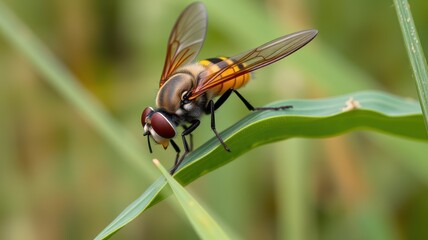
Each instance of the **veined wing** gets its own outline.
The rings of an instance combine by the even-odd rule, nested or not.
[[[205,7],[202,3],[197,2],[188,6],[181,14],[175,24],[169,37],[166,57],[163,71],[159,85],[162,86],[177,69],[177,68],[193,61],[202,47],[205,37],[207,25],[207,15]]]
[[[307,44],[317,35],[318,31],[316,30],[305,30],[302,31],[283,36],[262,45],[256,48],[240,54],[223,61],[217,63],[210,67],[199,75],[197,86],[195,87],[190,95],[189,100],[194,99],[210,89],[230,80],[268,65],[273,63],[291,54]],[[228,71],[232,74],[221,75],[229,69],[237,69],[236,66],[241,66],[238,71]]]

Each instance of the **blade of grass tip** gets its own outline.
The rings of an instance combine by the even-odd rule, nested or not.
[[[179,202],[192,225],[195,230],[201,239],[231,239],[226,233],[207,211],[178,183],[165,169],[156,158],[152,161],[155,164],[166,179],[172,190],[175,196]]]
[[[154,169],[149,163],[149,161],[142,161],[141,157],[145,154],[139,150],[138,144],[132,136],[115,121],[111,117],[108,112],[100,102],[89,92],[80,85],[75,76],[56,59],[46,46],[35,37],[31,32],[4,4],[0,2],[0,31],[9,42],[23,53],[45,77],[44,79],[50,84],[75,107],[80,111],[99,132],[108,141],[118,150],[131,165],[135,165],[138,170],[143,171],[143,175],[149,177],[149,179],[155,179],[157,175]]]
[[[425,123],[428,133],[428,69],[426,61],[421,44],[419,39],[414,21],[411,13],[410,6],[407,0],[394,0],[395,8],[396,8],[397,14],[407,50],[416,82],[420,101],[424,118]]]

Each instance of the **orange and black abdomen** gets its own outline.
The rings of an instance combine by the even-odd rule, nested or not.
[[[244,86],[251,78],[251,73],[246,73],[244,74],[226,81],[214,87],[207,91],[213,95],[211,96],[219,96],[231,88],[238,89]],[[228,64],[227,66],[230,66],[234,64],[234,61],[228,58],[224,57],[218,57],[216,58],[211,58],[199,61],[200,64],[204,66],[210,66],[210,70],[216,72],[226,67],[226,66],[221,66],[221,64]],[[237,64],[237,65],[224,71],[222,74],[217,77],[221,79],[234,74],[236,72],[246,67],[241,64]]]

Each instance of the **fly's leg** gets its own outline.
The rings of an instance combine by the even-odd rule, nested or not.
[[[206,112],[211,114],[211,128],[217,138],[223,146],[225,150],[230,152],[230,150],[223,140],[219,134],[216,129],[215,120],[215,116],[214,112],[229,98],[232,92],[234,92],[250,111],[263,110],[279,110],[292,108],[292,106],[290,105],[275,107],[254,107],[236,90],[232,88],[230,88],[224,93],[220,97],[215,103],[211,100],[210,101],[208,105],[208,110],[207,108]]]
[[[289,109],[293,107],[290,105],[281,106],[277,107],[253,107],[238,91],[234,89],[230,89],[227,91],[233,91],[245,105],[246,106],[248,110],[252,111],[259,110],[278,110]],[[230,96],[230,93],[229,94]]]
[[[215,118],[215,110],[217,110],[230,96],[233,91],[232,87],[231,89],[229,89],[223,94],[220,97],[215,103],[211,99],[209,102],[208,108],[205,112],[210,113],[211,117],[211,128],[215,135],[226,151],[230,152],[230,151],[229,147],[225,144],[223,139],[221,137],[216,129]]]
[[[186,139],[186,136],[189,135],[199,126],[200,122],[199,120],[194,120],[191,125],[184,130],[181,135],[184,149],[184,152],[181,157],[178,157],[179,152],[177,153],[177,157],[175,163],[173,167],[170,171],[170,174],[173,175],[180,165],[189,152],[191,152],[191,148],[190,148],[188,143]]]
[[[219,102],[224,95],[224,93],[217,102],[215,104],[212,99],[211,101],[210,99],[209,103],[211,119],[211,128],[215,135],[226,151],[230,152],[230,150],[226,144],[225,144],[223,140],[219,134],[216,129],[215,118],[215,111],[218,107],[216,109],[216,105],[218,101]],[[223,100],[223,101],[220,105],[223,103],[224,103],[225,100]],[[228,95],[226,98],[227,99]],[[230,93],[229,94],[230,96]]]
[[[190,151],[193,151],[193,145],[194,147],[193,142],[193,134],[190,133],[189,136],[190,142],[189,147]],[[188,128],[186,125],[182,125],[182,127],[184,128],[185,132]]]
[[[180,153],[180,149],[176,143],[171,139],[170,142],[172,146],[176,152],[176,156],[174,164],[174,166],[177,165],[179,158]]]
[[[290,105],[281,106],[277,107],[254,107],[239,93],[236,89],[230,88],[221,96],[220,97],[215,104],[214,109],[215,110],[217,110],[230,96],[233,91],[243,103],[244,103],[248,110],[252,111],[261,110],[280,110],[292,108],[292,106]]]

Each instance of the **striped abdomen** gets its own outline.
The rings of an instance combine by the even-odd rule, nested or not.
[[[231,88],[238,89],[244,86],[251,78],[250,73],[246,73],[242,75],[234,78],[233,78],[222,83],[214,87],[209,89],[208,91],[213,97],[222,95],[226,91]],[[229,66],[234,64],[233,60],[225,57],[218,57],[216,58],[212,58],[199,61],[199,64],[206,66],[210,66],[210,70],[216,72],[228,66],[220,66],[220,64],[226,64]],[[229,75],[231,75],[236,72],[244,68],[243,64],[239,64],[227,70],[217,77],[220,79],[225,78]]]

